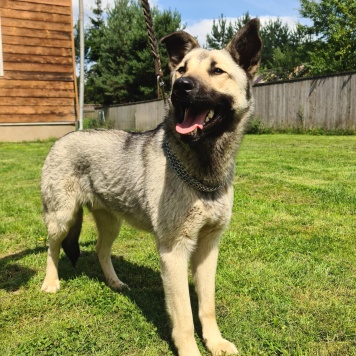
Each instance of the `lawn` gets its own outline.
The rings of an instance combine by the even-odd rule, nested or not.
[[[237,345],[241,355],[356,355],[356,136],[260,135],[247,135],[243,143],[238,158],[235,186],[235,202],[231,223],[222,240],[217,276],[216,302],[218,319],[223,335]],[[90,213],[85,213],[81,243],[82,255],[76,268],[72,268],[64,254],[60,261],[61,290],[55,295],[40,293],[40,287],[43,279],[46,259],[46,231],[42,221],[39,188],[40,172],[43,161],[53,141],[26,143],[0,143],[0,355],[175,355],[170,338],[170,327],[165,310],[163,292],[159,271],[159,263],[152,237],[126,225],[114,245],[113,260],[119,276],[132,289],[121,294],[114,292],[106,286],[94,251],[96,231]],[[203,355],[208,355],[201,341],[199,324],[196,320],[198,344]],[[193,294],[192,303],[196,315],[196,299]]]

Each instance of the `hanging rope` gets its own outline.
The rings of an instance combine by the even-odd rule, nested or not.
[[[162,78],[163,76],[161,63],[159,55],[157,43],[153,27],[153,23],[149,4],[148,0],[141,0],[141,4],[143,9],[149,40],[152,55],[153,55],[155,63],[155,73],[157,80],[157,98],[162,97],[166,103],[166,99],[164,91],[164,83]]]

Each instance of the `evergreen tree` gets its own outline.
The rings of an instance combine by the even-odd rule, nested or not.
[[[137,0],[116,0],[113,7],[106,10],[106,21],[91,22],[91,26],[87,31],[90,47],[89,55],[93,62],[88,73],[86,84],[86,102],[93,102],[107,105],[111,104],[133,102],[156,98],[157,84],[155,74],[154,61],[150,51],[147,32],[142,9]],[[178,12],[165,11],[161,12],[154,6],[151,10],[157,40],[169,33],[177,30],[180,26],[181,18]],[[161,57],[162,65],[166,69],[168,61],[166,53]],[[99,13],[96,19],[103,19],[103,13]],[[167,75],[165,79],[169,82],[169,75],[167,70]]]
[[[90,17],[90,25],[86,32],[86,45],[90,50],[88,54],[88,59],[93,62],[95,62],[100,58],[101,48],[101,42],[103,34],[104,26],[105,24],[103,16],[104,12],[102,8],[102,0],[95,0],[95,6],[92,10],[95,17]]]
[[[265,24],[260,26],[260,33],[263,43],[263,47],[261,61],[261,67],[260,71],[263,75],[265,80],[276,80],[289,78],[300,74],[300,72],[295,72],[295,68],[299,66],[306,59],[306,53],[303,47],[308,43],[305,31],[299,26],[292,30],[278,18],[275,20],[270,20]],[[222,14],[216,23],[214,19],[211,35],[207,35],[207,47],[211,48],[220,49],[226,46],[236,32],[252,19],[248,12],[241,17],[237,19],[233,25],[231,22],[227,25],[227,20]]]
[[[217,21],[214,18],[211,33],[206,36],[206,47],[212,49],[221,49],[225,47],[229,42],[235,33],[241,28],[248,22],[252,19],[248,11],[240,18],[238,18],[233,24],[230,20],[229,24],[223,14],[221,14]]]
[[[263,44],[263,49],[261,59],[261,71],[264,75],[265,80],[291,79],[291,78],[303,75],[302,65],[307,59],[307,55],[305,49],[309,42],[308,36],[298,23],[295,29],[292,29],[278,18],[275,20],[270,20],[261,27],[260,31]]]
[[[236,32],[249,22],[252,18],[249,13],[250,12],[247,12],[245,13],[235,21],[234,28],[235,32]]]
[[[225,47],[228,43],[232,37],[234,35],[235,31],[231,23],[227,23],[227,19],[221,14],[217,21],[214,18],[212,28],[211,35],[207,34],[206,40],[207,48],[214,49],[220,49]]]

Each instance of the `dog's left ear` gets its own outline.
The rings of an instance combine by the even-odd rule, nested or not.
[[[243,27],[238,31],[229,43],[226,48],[230,53],[233,58],[246,72],[249,78],[252,79],[257,70],[259,66],[261,55],[262,43],[261,39],[259,35],[259,21],[257,18],[251,20]]]
[[[161,43],[166,45],[167,50],[170,60],[169,66],[172,71],[182,60],[188,52],[195,48],[199,47],[198,43],[191,35],[184,31],[177,31],[166,36],[161,39]]]

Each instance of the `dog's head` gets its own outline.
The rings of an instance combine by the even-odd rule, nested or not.
[[[190,142],[195,142],[206,136],[216,135],[227,129],[237,117],[249,110],[251,103],[251,97],[250,82],[258,68],[260,59],[262,45],[258,29],[258,19],[253,19],[240,29],[224,50],[210,50],[202,49],[194,38],[184,31],[175,32],[163,38],[161,42],[165,44],[169,55],[172,83],[171,101],[173,106],[176,123],[176,131],[185,139]]]

